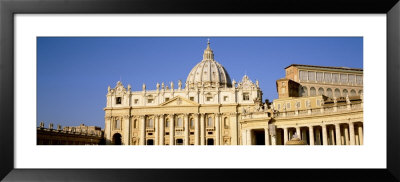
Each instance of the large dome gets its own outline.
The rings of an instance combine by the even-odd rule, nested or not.
[[[186,81],[186,86],[189,86],[189,88],[192,88],[196,86],[199,87],[232,87],[231,79],[230,79],[229,75],[225,69],[221,64],[214,60],[214,56],[213,52],[210,47],[210,43],[209,41],[207,47],[204,51],[203,58],[203,60],[194,67],[189,74]]]

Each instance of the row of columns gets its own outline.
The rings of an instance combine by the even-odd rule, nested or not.
[[[205,113],[197,114],[199,113],[194,113],[194,145],[205,145],[206,137],[206,125],[207,119]],[[164,122],[165,124],[166,119],[165,115],[156,115],[155,117],[154,134],[155,132],[154,143],[156,145],[165,145],[164,139],[165,133],[165,127]],[[220,123],[220,119],[221,113],[214,113],[215,117],[213,119],[215,136],[214,140],[216,145],[220,145],[220,128],[221,130]],[[168,116],[169,120],[169,145],[175,145],[175,113]],[[140,116],[140,139],[139,145],[146,145],[146,116]],[[190,138],[189,131],[190,133],[189,124],[189,114],[184,114],[184,145],[190,145],[189,138]],[[200,116],[200,123],[199,120],[199,114]]]
[[[355,132],[355,127],[353,122],[349,122],[347,123],[338,123],[334,124],[334,128],[327,129],[327,124],[317,125],[315,126],[320,126],[322,129],[322,145],[363,145],[363,130],[361,125],[357,126],[358,138],[359,140],[356,141]],[[314,136],[314,126],[308,126],[309,136],[309,145],[321,145],[321,137],[319,128],[315,128],[316,132],[315,131],[316,136]],[[301,131],[300,126],[295,127],[297,135],[303,140],[308,140],[304,137],[307,137],[304,129],[302,134]],[[284,145],[289,140],[289,136],[292,136],[292,133],[289,133],[288,130],[289,127],[283,127],[284,135]],[[341,127],[339,126],[342,124],[348,124],[348,127],[344,126],[343,129],[344,133],[344,141],[342,141]],[[330,135],[329,140],[327,139]]]

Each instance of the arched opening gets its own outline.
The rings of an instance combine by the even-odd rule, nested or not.
[[[207,145],[214,145],[214,139],[210,138],[208,138],[207,141]]]
[[[176,145],[183,145],[183,139],[176,139]]]
[[[352,89],[350,92],[350,96],[356,96],[356,91]]]
[[[318,95],[324,95],[324,89],[323,88],[319,88],[318,91]]]
[[[227,129],[229,128],[229,122],[227,117],[225,117],[224,120],[224,128]]]
[[[117,133],[116,133],[113,135],[112,142],[114,145],[121,145],[122,141],[121,143],[121,134]]]
[[[342,93],[344,93],[342,95],[344,96],[348,96],[348,90],[346,89],[344,89]]]
[[[337,87],[334,92],[334,96],[336,97],[340,97],[341,96],[340,91]]]
[[[326,93],[327,93],[328,98],[329,97],[333,97],[333,93],[331,88],[328,88]]]
[[[154,145],[154,140],[152,139],[148,139],[146,143],[146,145]]]
[[[310,90],[310,96],[316,96],[316,89],[313,87],[311,87]]]
[[[308,92],[307,87],[302,87],[301,90],[300,94],[301,92],[301,96],[306,97],[304,96],[308,96],[308,94],[307,90]]]
[[[358,94],[360,95],[364,92],[362,90],[359,90]]]

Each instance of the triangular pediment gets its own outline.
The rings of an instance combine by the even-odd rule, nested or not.
[[[188,99],[184,98],[180,96],[177,96],[173,98],[172,99],[161,104],[159,105],[162,106],[198,106],[199,104],[195,102]]]

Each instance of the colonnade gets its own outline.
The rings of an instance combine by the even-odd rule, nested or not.
[[[211,145],[206,141],[212,139],[212,145],[219,145],[222,143],[221,134],[222,126],[221,128],[222,114],[220,113],[201,113],[179,114],[171,113],[173,114],[151,115],[143,115],[139,117],[140,124],[139,133],[139,145],[148,145],[147,141],[152,140],[154,141],[153,145]],[[154,125],[150,126],[146,125],[149,119],[154,119]],[[178,125],[177,121],[180,117],[182,120],[182,125]],[[210,116],[212,119],[211,126],[207,123]],[[194,127],[189,125],[192,118],[194,121]],[[178,139],[182,139],[183,140],[182,144],[181,142],[177,143]],[[168,127],[166,125],[168,120]],[[190,140],[192,137],[193,141]]]

